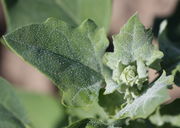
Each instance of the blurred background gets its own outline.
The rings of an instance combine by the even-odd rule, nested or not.
[[[111,18],[108,29],[108,36],[111,37],[111,35],[117,34],[128,19],[131,16],[136,12],[138,12],[140,19],[142,22],[147,28],[152,27],[155,25],[155,21],[157,21],[157,24],[160,19],[166,18],[173,14],[177,7],[180,1],[176,0],[112,0],[111,17]],[[52,84],[46,77],[34,68],[28,64],[24,62],[18,57],[13,53],[4,47],[5,46],[0,45],[0,75],[22,90],[27,90],[31,92],[35,92],[37,95],[41,94],[46,95],[50,95],[53,97],[56,92],[56,88]],[[7,28],[6,19],[3,11],[2,2],[0,4],[0,34],[1,36],[7,32]],[[179,96],[178,90],[180,90],[178,87],[174,87],[176,88],[170,92],[171,96],[174,98]],[[150,71],[150,79],[152,80],[155,76],[154,71]],[[52,105],[55,109],[54,110],[55,112],[58,107],[55,104],[56,101],[52,101]],[[51,99],[49,99],[45,101],[39,106],[47,105],[47,101],[49,103]],[[154,44],[158,44],[158,43],[155,37],[154,40]],[[38,104],[38,100],[36,101],[32,100],[31,102],[36,103]],[[54,118],[60,118],[60,116],[58,115],[54,115],[57,117],[51,117]],[[29,11],[33,5],[28,5]],[[42,102],[43,100],[42,96],[37,96],[41,99]],[[19,95],[23,95],[23,91],[20,92]],[[25,96],[30,97],[31,93]],[[36,123],[38,119],[37,120],[35,119]],[[53,124],[53,121],[50,123]],[[42,5],[38,5],[36,6],[40,6]],[[47,127],[47,125],[43,127]],[[97,5],[100,6],[102,5]],[[47,10],[48,12],[48,7]]]

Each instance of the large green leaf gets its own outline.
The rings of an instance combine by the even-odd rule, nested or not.
[[[27,119],[25,112],[18,99],[16,96],[16,95],[11,87],[11,86],[8,82],[1,78],[0,79],[0,128],[29,128],[29,123],[30,123]]]
[[[134,100],[131,104],[127,104],[126,106],[115,115],[115,118],[124,118],[129,117],[133,119],[142,118],[147,118],[150,114],[156,110],[158,106],[159,106],[163,103],[170,98],[168,92],[167,86],[173,84],[173,77],[171,76],[166,76],[166,75],[165,71],[161,76],[152,86],[152,87],[147,90],[144,94]]]
[[[1,0],[3,1],[4,9],[6,16],[8,31],[11,31],[17,28],[28,24],[35,23],[40,23],[50,17],[58,18],[67,22],[74,25],[80,24],[82,21],[88,18],[95,20],[99,26],[104,27],[108,30],[110,20],[111,12],[111,0]]]
[[[45,23],[29,25],[21,28],[3,37],[5,41],[3,42],[26,61],[27,61],[36,67],[42,72],[46,74],[56,85],[64,91],[63,94],[64,103],[68,105],[76,106],[80,106],[90,104],[98,99],[99,92],[103,79],[101,74],[103,66],[101,60],[106,48],[108,45],[108,41],[104,29],[98,29],[94,22],[90,20],[85,21],[78,27],[73,27],[66,23],[62,21],[53,18],[49,18]]]

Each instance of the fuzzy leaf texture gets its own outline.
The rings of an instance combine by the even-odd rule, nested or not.
[[[151,88],[150,88],[142,95],[134,100],[132,103],[128,104],[121,110],[115,115],[115,118],[124,118],[129,117],[133,119],[142,118],[146,118],[156,110],[156,108],[169,99],[170,99],[168,92],[167,86],[173,84],[173,76],[166,76],[166,74],[164,71],[163,73],[159,79],[155,82],[154,83]]]
[[[79,27],[74,27],[62,21],[52,18],[50,18],[45,22],[41,24],[34,24],[23,27],[3,37],[5,45],[11,49],[25,60],[37,68],[42,72],[48,76],[63,92],[63,98],[64,104],[72,106],[84,106],[92,103],[98,100],[99,91],[103,82],[103,78],[101,74],[103,66],[101,59],[104,54],[105,50],[108,45],[108,41],[106,37],[106,33],[104,29],[99,29],[92,20],[88,20],[84,21]]]
[[[10,84],[5,80],[1,78],[0,79],[0,128],[30,128],[29,124],[30,122],[28,120],[24,110],[20,103],[20,102]]]
[[[128,119],[118,120],[112,123],[108,124],[103,123],[94,119],[93,119],[89,118],[91,119],[86,119],[78,121],[74,123],[67,127],[68,128],[155,128],[157,127],[146,120],[139,119],[137,120],[130,120]]]
[[[36,23],[40,23],[46,20],[47,18],[52,17],[60,19],[64,21],[73,25],[78,25],[84,20],[88,18],[93,19],[99,26],[104,27],[108,30],[109,22],[110,24],[111,10],[111,0],[2,0],[7,24],[8,32],[10,32],[15,29],[23,26],[29,24]]]
[[[67,127],[65,128],[107,128],[109,127],[105,124],[101,122],[94,119],[83,119],[85,120],[81,120],[74,123]]]
[[[152,68],[157,70],[161,70],[160,64],[160,60],[163,56],[163,53],[161,52],[155,47],[151,44],[152,40],[152,33],[150,29],[146,29],[140,21],[137,15],[135,15],[130,18],[128,22],[124,25],[119,34],[113,37],[114,51],[115,52],[110,52],[104,55],[104,62],[112,71],[112,80],[107,80],[106,79],[107,83],[105,94],[112,93],[114,90],[119,89],[124,92],[133,89],[133,87],[136,88],[140,88],[134,91],[136,92],[140,90],[141,90],[142,86],[146,81],[147,83],[147,70],[148,68]],[[134,95],[138,96],[139,95],[134,93],[132,96]],[[126,87],[129,86],[127,90]]]

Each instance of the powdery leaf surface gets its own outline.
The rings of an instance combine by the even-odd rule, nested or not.
[[[161,105],[163,103],[170,98],[168,94],[168,91],[167,86],[173,84],[173,77],[171,76],[166,76],[166,75],[165,71],[158,80],[153,84],[151,88],[150,88],[142,95],[136,99],[130,104],[128,104],[114,116],[117,118],[122,118],[129,117],[133,119],[142,118],[147,118],[151,113],[155,111],[157,107]]]
[[[98,29],[94,22],[90,20],[85,21],[78,27],[74,27],[62,21],[52,18],[50,18],[45,22],[41,24],[34,24],[23,27],[15,31],[4,36],[5,44],[25,60],[37,68],[42,72],[48,76],[59,88],[63,90],[63,95],[64,103],[68,105],[75,106],[80,106],[90,104],[97,100],[99,92],[103,79],[101,74],[103,66],[101,60],[106,48],[108,45],[108,41],[106,37],[106,33],[104,29]]]

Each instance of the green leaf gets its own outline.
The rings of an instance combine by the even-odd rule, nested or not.
[[[174,128],[175,127],[180,127],[180,114],[175,116],[167,115],[161,115],[160,116],[159,111],[157,111],[156,114],[152,115],[150,118],[151,122],[156,125],[159,126],[163,127],[164,126],[167,124],[168,124],[172,127]]]
[[[176,99],[176,100],[169,104],[164,105],[158,109],[154,115],[150,116],[150,119],[152,123],[157,125],[160,126],[164,126],[166,124],[170,124],[172,126],[180,127],[180,108],[179,110],[180,106],[180,99]]]
[[[170,98],[168,94],[168,91],[167,86],[173,84],[173,77],[171,76],[166,76],[166,74],[164,71],[163,73],[159,79],[153,84],[151,88],[150,88],[142,95],[134,100],[132,103],[128,104],[121,110],[115,115],[115,118],[124,118],[129,117],[133,119],[142,118],[146,118],[155,111],[157,107],[161,105],[163,103]]]
[[[147,120],[140,119],[136,120],[122,119],[124,120],[118,120],[114,122],[109,124],[105,124],[99,121],[92,119],[83,119],[85,120],[81,120],[72,124],[68,127],[66,128],[156,128],[156,126],[152,124]]]
[[[106,84],[105,90],[104,94],[107,95],[105,94],[110,94],[114,92],[115,90],[119,88],[119,86],[112,78],[112,73],[111,69],[104,65],[103,72],[103,74]]]
[[[29,124],[30,122],[28,120],[24,110],[15,93],[10,84],[5,80],[1,78],[0,79],[0,128],[29,128]]]
[[[156,128],[156,126],[152,124],[149,120],[145,119],[147,120],[141,119],[131,120],[127,118],[128,119],[124,119],[118,120],[114,122],[113,122],[111,126],[115,126],[113,127],[111,128]]]
[[[105,124],[99,121],[92,119],[83,119],[85,120],[81,120],[72,124],[68,127],[66,128],[156,128],[156,126],[152,124],[147,120],[140,119],[134,120],[125,119],[121,120],[118,120],[114,122],[109,124]]]
[[[99,96],[99,105],[103,107],[106,113],[108,113],[110,115],[114,115],[116,112],[117,111],[121,109],[121,105],[126,102],[125,101],[123,98],[123,95],[116,91],[110,94],[104,95],[103,92],[104,94],[104,90],[101,90]]]
[[[66,128],[108,128],[108,126],[107,125],[102,123],[102,122],[92,119],[86,119],[76,122]]]
[[[20,99],[24,107],[27,111],[27,114],[29,118],[30,118],[32,123],[35,128],[55,128],[59,122],[60,124],[66,116],[64,110],[65,112],[65,110],[62,105],[58,103],[58,100],[53,97],[49,95],[42,94],[38,94],[33,92],[27,92],[23,90],[18,90],[16,91],[18,96]],[[64,123],[69,123],[67,122],[63,122]]]
[[[180,114],[180,108],[179,110],[180,106],[180,99],[176,99],[176,100],[169,104],[167,104],[163,105],[160,109],[160,114],[163,115],[170,115],[174,116]]]
[[[78,27],[73,27],[66,23],[62,21],[52,18],[50,18],[45,22],[41,24],[34,24],[23,27],[3,37],[5,41],[4,42],[7,46],[15,52],[25,60],[37,68],[42,72],[48,76],[59,88],[63,90],[63,95],[64,103],[71,106],[82,106],[90,104],[98,100],[99,91],[101,87],[103,80],[101,73],[103,68],[103,65],[101,59],[108,45],[108,41],[104,29],[98,29],[94,22],[90,20],[85,21]]]
[[[69,116],[69,121],[72,123],[78,120],[81,120],[87,118],[92,118],[105,122],[109,119],[109,116],[98,103],[93,103],[95,104],[92,104],[86,107],[74,108],[70,107],[72,108],[67,108],[67,112]]]
[[[180,86],[180,63],[175,67],[176,68],[172,70],[172,75],[175,76],[174,81],[176,85]]]
[[[139,69],[138,74],[143,77],[145,76],[144,71],[139,70],[141,69],[140,67],[143,67],[144,64],[158,70],[159,69],[159,65],[154,65],[156,66],[151,65],[158,59],[161,59],[163,55],[163,53],[159,51],[151,44],[152,40],[152,34],[150,30],[149,29],[145,29],[143,25],[140,22],[137,16],[138,15],[135,15],[131,17],[125,25],[124,25],[119,34],[113,37],[114,41],[114,51],[115,52],[106,54],[105,58],[107,66],[108,65],[111,69],[115,69],[114,70],[113,74],[116,76],[116,74],[120,71],[115,71],[118,70],[120,66],[119,67],[120,64],[127,65],[128,65],[134,62],[139,63],[137,66],[140,66]]]
[[[168,23],[166,27],[163,31],[158,38],[160,50],[163,51],[164,55],[162,63],[162,68],[166,70],[167,74],[173,74],[175,77],[175,81],[174,81],[176,85],[180,86],[180,66],[180,17],[179,19],[180,13],[180,4],[178,4],[177,10],[175,12],[172,16],[167,19]]]
[[[111,93],[116,90],[118,90],[123,93],[125,93],[125,97],[123,98],[127,99],[127,102],[132,102],[133,99],[141,95],[142,89],[148,83],[148,76],[147,74],[148,68],[153,68],[157,70],[161,70],[160,64],[160,60],[163,56],[163,53],[161,52],[155,47],[151,44],[153,38],[152,33],[150,29],[146,29],[140,21],[137,15],[133,15],[123,27],[118,35],[114,36],[113,38],[114,48],[114,52],[110,52],[105,54],[104,58],[104,62],[112,71],[112,80],[108,83],[107,81],[107,84],[105,94]],[[115,84],[111,81],[113,80],[116,84]]]
[[[179,42],[174,42],[170,41],[166,35],[166,31],[165,31],[159,36],[160,50],[162,50],[164,53],[164,57],[162,63],[162,68],[166,70],[168,74],[173,74],[175,77],[175,84],[179,86],[180,84],[179,77],[180,77],[179,73],[180,75],[180,68],[179,70],[180,64],[180,47]]]
[[[40,23],[47,19],[47,18],[52,17],[60,19],[74,25],[76,25],[80,24],[83,20],[88,19],[92,19],[97,22],[97,24],[101,27],[105,27],[107,31],[108,29],[111,17],[111,0],[2,0],[6,18],[7,23],[8,31],[10,31],[28,24],[35,23]]]

